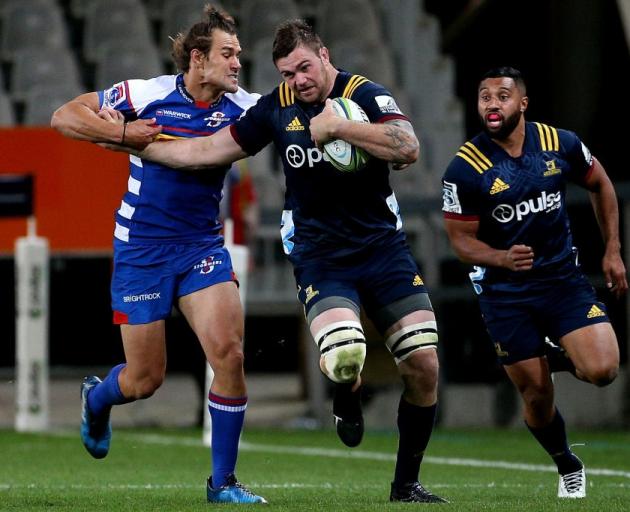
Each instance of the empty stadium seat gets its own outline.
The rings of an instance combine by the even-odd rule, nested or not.
[[[143,5],[139,0],[95,0],[90,4],[85,16],[84,28],[83,55],[88,62],[96,62],[100,50],[109,43],[123,40],[129,49],[139,45],[153,44],[148,18]]]
[[[301,17],[297,6],[293,0],[249,0],[243,3],[240,10],[240,20],[241,20],[239,33],[241,42],[244,48],[251,48],[258,40],[269,37],[273,37],[278,24],[286,20]]]
[[[2,91],[0,89],[0,126],[4,127],[8,127],[14,125],[16,121],[15,113],[10,97]]]
[[[129,47],[124,41],[110,43],[103,48],[96,65],[95,87],[99,90],[105,89],[118,82],[129,79],[146,79],[164,74],[164,69],[157,50],[153,45]]]
[[[48,53],[53,53],[58,48],[66,48],[68,44],[66,26],[60,9],[55,2],[45,2],[41,0],[24,0],[19,2],[12,2],[2,7],[2,38],[0,44],[0,52],[2,60],[11,62],[15,59],[15,54],[19,49],[33,47],[44,49]]]
[[[272,59],[272,55],[273,37],[267,37],[256,42],[251,52],[250,89],[254,92],[265,94],[272,91],[282,80],[278,71]]]
[[[203,20],[203,14],[205,5],[209,3],[218,9],[222,9],[221,3],[207,0],[169,0],[164,2],[160,18],[162,23],[161,28],[159,46],[164,58],[169,58],[172,44],[171,38],[175,38],[178,33],[187,31],[193,25]]]
[[[374,41],[384,45],[381,27],[375,10],[369,0],[344,0],[343,8],[339,8],[339,0],[320,0],[316,20],[317,31],[326,45],[347,40],[358,42]]]
[[[56,109],[68,101],[83,93],[82,89],[77,89],[76,86],[70,84],[66,86],[61,86],[54,88],[44,86],[40,86],[32,89],[26,97],[23,124],[30,126],[50,126],[50,122],[52,114]]]
[[[16,52],[16,58],[12,69],[10,93],[12,98],[17,101],[23,101],[31,89],[44,84],[53,88],[59,85],[72,84],[78,88],[82,88],[78,67],[73,53],[69,49],[61,48],[53,52],[44,52],[38,48],[26,48]]]

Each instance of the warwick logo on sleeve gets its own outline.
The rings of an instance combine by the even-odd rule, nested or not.
[[[494,195],[504,191],[510,188],[510,186],[504,182],[499,178],[496,178],[493,183],[489,192],[490,195]]]
[[[288,131],[302,131],[305,129],[303,125],[301,123],[297,116],[286,126],[285,130]]]

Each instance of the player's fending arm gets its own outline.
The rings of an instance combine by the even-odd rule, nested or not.
[[[341,118],[334,113],[331,100],[327,98],[324,110],[310,120],[310,130],[313,141],[320,147],[329,141],[335,139],[342,139],[365,150],[373,156],[382,160],[399,164],[412,164],[419,158],[419,143],[412,126],[407,120],[395,120],[384,123],[358,123]]]
[[[161,132],[161,127],[155,125],[155,119],[141,119],[128,123],[115,123],[99,117],[99,101],[97,92],[89,92],[81,95],[63,105],[52,114],[51,126],[66,136],[74,139],[98,143],[121,144],[136,149],[141,149],[151,142],[156,135]]]
[[[602,260],[602,267],[606,281],[606,285],[618,298],[628,290],[625,266],[621,256],[621,245],[619,235],[619,214],[616,194],[613,185],[604,168],[597,159],[593,157],[593,168],[584,184],[589,191],[591,201],[605,244],[605,253]]]
[[[445,219],[445,228],[452,247],[459,259],[465,263],[487,267],[500,267],[515,271],[524,271],[532,269],[534,258],[534,253],[531,247],[523,245],[514,245],[507,250],[495,249],[477,238],[479,221],[465,221],[450,219]]]
[[[209,136],[169,141],[158,141],[150,144],[138,155],[142,158],[158,162],[172,168],[201,169],[211,167],[228,165],[248,155],[234,139],[228,126]]]

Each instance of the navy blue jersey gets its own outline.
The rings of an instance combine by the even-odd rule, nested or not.
[[[115,237],[124,242],[151,243],[201,241],[210,241],[218,238],[221,225],[219,218],[219,205],[222,195],[223,180],[228,169],[215,169],[206,173],[188,173],[176,171],[163,165],[131,155],[128,188],[116,213]],[[100,106],[114,108],[122,112],[126,120],[156,118],[158,124],[163,126],[162,138],[193,137],[211,135],[228,124],[235,122],[244,111],[256,102],[259,96],[240,89],[235,93],[226,93],[214,104],[196,102],[185,89],[183,74],[162,76],[147,80],[127,80],[98,93]]]
[[[588,149],[573,132],[558,129],[539,123],[527,122],[522,156],[512,158],[484,132],[462,145],[443,176],[443,212],[447,219],[479,221],[478,239],[497,249],[508,250],[512,245],[521,244],[532,246],[535,256],[533,270],[526,272],[514,272],[506,269],[478,267],[472,280],[487,290],[516,291],[524,287],[534,279],[559,278],[575,269],[573,244],[565,198],[567,180],[582,184],[592,168],[593,160]],[[478,293],[483,289],[475,287]]]
[[[231,129],[234,138],[248,154],[255,154],[272,141],[281,157],[286,179],[286,190],[281,232],[285,251],[293,262],[297,263],[314,258],[341,258],[356,254],[363,250],[393,243],[404,238],[397,200],[389,184],[389,168],[387,162],[371,157],[367,166],[356,172],[342,172],[334,168],[311,140],[309,121],[323,110],[323,104],[307,104],[295,99],[287,84],[283,83],[271,93],[262,97]],[[372,123],[381,123],[394,119],[407,119],[400,111],[391,95],[385,88],[360,76],[339,71],[329,97],[349,97],[363,108]]]

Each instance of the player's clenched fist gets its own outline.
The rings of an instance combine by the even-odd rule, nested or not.
[[[531,247],[524,245],[514,245],[505,253],[504,266],[514,271],[520,271],[529,270],[532,268],[534,260],[534,252]]]
[[[121,145],[141,150],[145,148],[149,143],[153,142],[154,138],[162,131],[162,127],[156,124],[156,118],[152,118],[150,119],[140,119],[127,123],[123,126],[123,130],[121,140]]]

